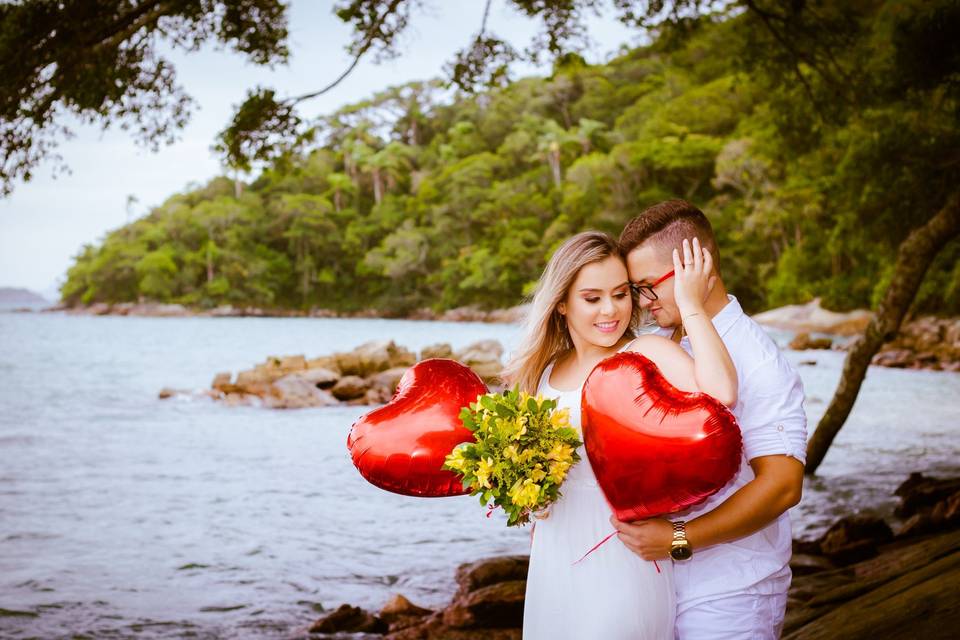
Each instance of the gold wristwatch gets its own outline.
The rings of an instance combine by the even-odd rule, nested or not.
[[[692,555],[692,549],[690,544],[686,537],[685,524],[683,520],[673,521],[673,527],[674,531],[671,545],[670,554],[673,559],[680,561],[689,559]]]

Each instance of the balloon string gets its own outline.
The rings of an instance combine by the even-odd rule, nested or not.
[[[575,565],[581,561],[602,545],[612,537],[618,533],[618,530],[615,530],[598,543],[587,552],[578,560],[573,563]]]
[[[614,535],[618,533],[616,529],[602,540],[593,547],[579,559],[573,563],[575,565],[581,561],[602,545],[607,541]],[[656,560],[653,561],[655,566],[657,573],[660,574],[661,570]]]

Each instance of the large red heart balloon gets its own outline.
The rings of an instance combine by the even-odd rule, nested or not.
[[[353,424],[346,442],[353,462],[363,477],[376,486],[399,494],[426,497],[437,497],[469,494],[469,490],[464,490],[461,477],[452,471],[441,469],[446,456],[461,442],[474,442],[474,434],[464,427],[459,418],[461,408],[477,400],[478,396],[489,392],[486,386],[472,370],[456,361],[447,359],[427,359],[416,364],[404,374],[391,401],[386,405],[364,415]]]
[[[701,502],[724,486],[735,474],[741,463],[741,433],[733,414],[720,402],[707,394],[683,392],[670,384],[651,360],[636,352],[622,352],[602,361],[589,374],[582,391],[582,426],[585,448],[598,482],[617,518],[626,522],[677,512]]]

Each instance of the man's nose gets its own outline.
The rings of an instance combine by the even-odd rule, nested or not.
[[[646,308],[652,305],[653,301],[646,297],[640,294],[638,303],[641,308]]]

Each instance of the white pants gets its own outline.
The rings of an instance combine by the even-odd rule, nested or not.
[[[675,640],[779,640],[783,625],[787,598],[787,593],[767,595],[763,594],[742,593],[735,595],[702,602],[685,609],[676,616]]]

